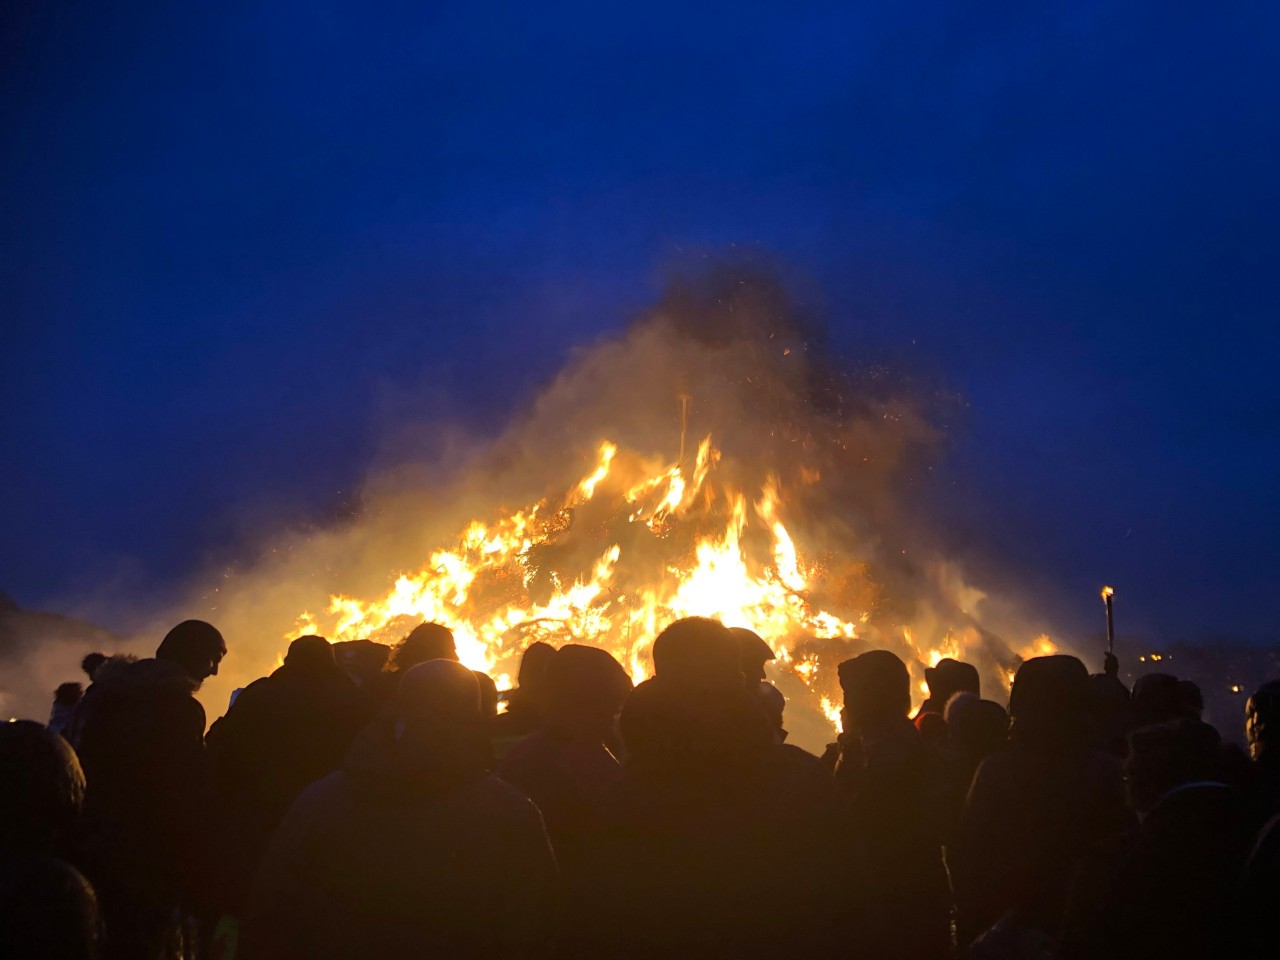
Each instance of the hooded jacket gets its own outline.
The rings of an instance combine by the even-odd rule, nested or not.
[[[267,850],[250,895],[241,941],[243,958],[300,958],[511,957],[525,956],[545,942],[559,873],[538,809],[515,789],[487,773],[473,746],[463,741],[397,739],[389,718],[374,723],[354,742],[343,769],[308,787],[293,805]]]

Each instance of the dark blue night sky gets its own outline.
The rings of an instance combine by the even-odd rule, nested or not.
[[[840,347],[936,373],[969,399],[969,418],[944,469],[955,482],[952,545],[1030,574],[1093,626],[1100,583],[1115,581],[1127,626],[1160,637],[1277,639],[1280,610],[1280,320],[1278,8],[1260,3],[883,4],[645,5],[628,14],[604,5],[335,4],[9,4],[4,11],[0,314],[4,328],[0,588],[26,606],[54,605],[107,581],[127,592],[164,591],[247,542],[246,516],[291,523],[331,517],[406,422],[440,416],[498,424],[581,343],[614,329],[660,293],[663,268],[697,252],[757,247],[789,265],[820,295]]]

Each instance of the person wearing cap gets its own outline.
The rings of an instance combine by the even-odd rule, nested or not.
[[[517,790],[489,773],[491,758],[479,685],[473,673],[457,662],[436,659],[405,670],[389,711],[358,736],[342,768],[308,787],[294,803],[271,842],[253,884],[241,934],[237,960],[304,958],[500,957],[526,956],[546,945],[558,878],[556,862],[537,807]]]
[[[1089,676],[1084,664],[1073,656],[1057,655],[1028,659],[1017,670],[1009,699],[1010,748],[985,758],[974,777],[964,809],[958,842],[948,854],[957,906],[957,935],[963,949],[981,936],[989,949],[1017,938],[1036,938],[1054,944],[1059,937],[1072,879],[1090,845],[1130,828],[1133,821],[1125,803],[1121,765],[1115,757],[1098,749]]]
[[[838,676],[844,696],[843,731],[839,737],[835,779],[846,799],[849,827],[866,861],[870,882],[867,907],[866,954],[891,960],[926,960],[946,956],[950,945],[950,899],[942,853],[949,818],[950,788],[948,759],[919,732],[909,718],[911,706],[910,679],[906,664],[890,650],[872,650],[838,664]]]
[[[747,689],[751,692],[757,692],[759,684],[766,681],[765,664],[776,659],[776,655],[763,638],[748,628],[734,627],[729,629],[738,644],[740,666]]]
[[[204,680],[216,674],[227,649],[221,633],[208,622],[187,619],[168,632],[151,658],[111,657],[95,671],[94,682],[77,707],[69,732],[87,779],[80,863],[98,893],[107,931],[103,957],[132,960],[157,956],[177,933],[177,916],[198,906],[205,881],[211,816],[208,806],[209,765],[204,743],[205,711],[194,695]]]
[[[213,769],[213,787],[220,832],[218,855],[220,910],[238,915],[256,866],[271,836],[297,795],[309,784],[339,768],[355,736],[372,718],[372,704],[337,663],[333,648],[325,638],[311,635],[292,640],[281,666],[268,676],[254,681],[242,691],[226,714],[211,726],[207,738]]]

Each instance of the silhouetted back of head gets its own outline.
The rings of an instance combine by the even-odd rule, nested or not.
[[[1251,755],[1254,760],[1269,766],[1273,764],[1280,766],[1280,680],[1273,680],[1262,684],[1246,703],[1245,729]]]
[[[1007,740],[1009,720],[1005,708],[994,701],[980,699],[976,694],[968,691],[960,691],[953,695],[946,704],[944,716],[950,738],[974,763],[1000,747]]]
[[[738,640],[731,631],[718,621],[703,617],[691,617],[678,620],[667,626],[655,639],[652,650],[655,675],[669,681],[704,686],[716,686],[733,683],[742,688],[743,683]]]
[[[401,677],[395,694],[394,713],[396,720],[406,728],[430,732],[464,726],[477,726],[482,718],[481,692],[475,673],[454,660],[434,659],[410,667]]]
[[[1129,737],[1129,755],[1125,767],[1130,803],[1134,810],[1143,813],[1150,811],[1170,791],[1184,784],[1218,781],[1224,771],[1224,761],[1220,738],[1214,727],[1193,719],[1184,718],[1172,722],[1134,730]]]
[[[158,647],[155,655],[156,659],[177,663],[197,683],[217,674],[219,665],[226,652],[226,645],[220,632],[209,623],[199,620],[188,620],[180,623],[170,630]]]
[[[325,671],[336,667],[336,661],[332,645],[325,638],[314,635],[305,635],[292,641],[284,659],[284,665],[309,671]]]
[[[895,654],[886,650],[873,650],[841,663],[838,668],[840,684],[844,694],[845,716],[856,727],[864,727],[868,724],[905,717],[911,709],[910,679],[906,664]]]
[[[1139,678],[1134,684],[1131,697],[1134,720],[1138,727],[1170,722],[1183,715],[1180,703],[1179,682],[1175,677],[1162,673],[1150,673]]]
[[[556,649],[546,642],[536,641],[529,646],[522,655],[517,676],[517,686],[522,689],[535,690],[540,686],[544,679],[547,666],[556,653]]]
[[[980,679],[976,666],[949,658],[943,658],[933,667],[925,669],[925,679],[929,689],[930,697],[937,701],[940,711],[955,693],[966,691],[980,696]]]
[[[1198,684],[1190,680],[1179,680],[1177,686],[1177,702],[1180,715],[1197,720],[1201,719],[1204,709],[1204,703],[1203,694]]]
[[[106,654],[99,652],[93,652],[86,655],[81,662],[81,668],[88,677],[92,681],[97,670],[108,658]]]
[[[63,706],[75,706],[83,696],[83,688],[79,682],[68,682],[59,685],[55,690],[54,703]]]
[[[32,721],[15,720],[0,724],[0,834],[0,851],[7,855],[48,853],[57,833],[72,828],[84,801],[85,778],[75,753],[61,736]]]
[[[1033,658],[1024,662],[1015,675],[1009,702],[1012,738],[1021,743],[1039,746],[1082,746],[1086,744],[1091,723],[1089,676],[1083,662],[1065,654]]]
[[[548,726],[562,735],[602,742],[608,735],[625,699],[632,688],[632,682],[620,663],[607,651],[587,645],[566,644],[548,660],[545,671],[546,711]]]
[[[432,660],[458,660],[454,636],[448,628],[441,624],[433,622],[424,622],[413,629],[395,650],[392,657],[392,665],[397,672],[404,672],[415,665]]]
[[[759,683],[765,680],[764,663],[776,659],[776,655],[765,640],[752,630],[740,627],[734,627],[729,629],[738,642],[739,652],[739,662],[746,686],[750,690],[755,691]]]

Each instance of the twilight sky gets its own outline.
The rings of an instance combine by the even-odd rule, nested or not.
[[[0,14],[0,501],[4,506],[0,588],[26,606],[57,606],[104,584],[139,598],[175,589],[211,558],[234,559],[262,526],[331,518],[374,463],[396,455],[407,425],[439,417],[494,427],[556,369],[572,347],[615,329],[660,292],[664,267],[736,246],[767,251],[803,277],[843,350],[925,370],[966,395],[970,408],[944,472],[953,483],[946,538],[976,566],[1012,568],[1045,587],[1044,603],[1076,631],[1097,627],[1100,583],[1116,582],[1123,626],[1156,637],[1280,638],[1280,242],[1279,8],[1258,3],[1060,3],[1053,12],[1014,3],[647,4],[625,13],[597,4],[306,3],[8,4]]]

